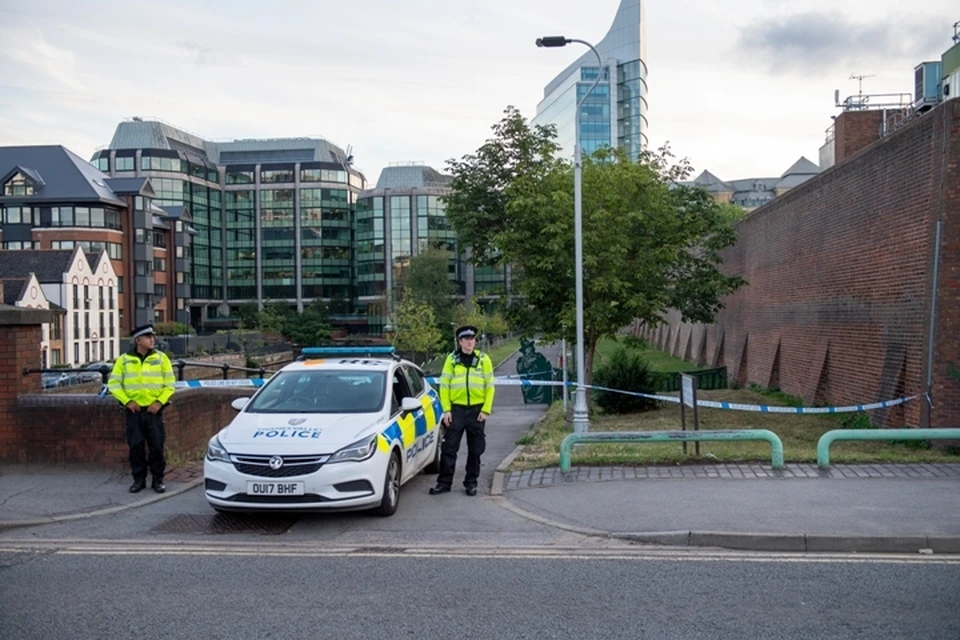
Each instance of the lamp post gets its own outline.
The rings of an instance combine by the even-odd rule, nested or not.
[[[575,433],[585,433],[589,431],[588,409],[586,401],[584,339],[582,218],[582,177],[580,135],[580,114],[582,106],[598,83],[603,73],[603,65],[601,57],[593,45],[583,40],[567,38],[563,36],[547,36],[536,40],[537,47],[563,47],[570,43],[578,43],[587,46],[598,59],[597,77],[582,98],[577,103],[575,117],[574,163],[574,188],[575,210],[574,214],[576,297],[576,341],[577,383],[573,417],[573,428]]]

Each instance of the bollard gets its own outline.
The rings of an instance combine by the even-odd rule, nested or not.
[[[841,429],[831,430],[823,434],[818,441],[817,448],[817,459],[818,467],[822,469],[828,469],[830,465],[829,450],[833,442],[840,440],[846,441],[857,440],[869,441],[876,440],[925,440],[960,439],[960,428],[908,428],[906,429]]]

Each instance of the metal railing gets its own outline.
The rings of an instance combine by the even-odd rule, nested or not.
[[[104,386],[108,383],[113,366],[103,366],[95,368],[23,368],[23,375],[41,374],[76,374],[75,379],[58,380],[58,384],[42,388],[57,388],[93,382],[97,380],[97,375]],[[236,372],[248,374],[255,374],[262,379],[267,374],[273,374],[277,371],[263,367],[253,368],[235,366],[224,363],[220,364],[191,362],[178,359],[171,362],[179,381],[184,381],[184,370],[189,367],[221,370],[223,380],[229,379],[230,372]]]
[[[821,436],[817,445],[817,464],[822,469],[828,469],[830,465],[829,450],[831,445],[838,440],[844,441],[859,440],[863,441],[886,440],[942,440],[951,439],[960,440],[960,428],[909,428],[905,429],[838,429],[828,431]]]
[[[703,441],[768,441],[771,446],[771,464],[774,469],[784,469],[784,453],[782,441],[774,432],[763,429],[745,430],[695,431],[598,432],[572,433],[564,438],[560,447],[560,471],[565,474],[570,471],[571,465],[572,449],[574,445],[586,443],[637,443]]]

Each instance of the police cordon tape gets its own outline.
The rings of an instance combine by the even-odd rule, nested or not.
[[[895,399],[865,404],[836,407],[796,407],[742,404],[698,399],[696,406],[715,409],[773,413],[798,414],[828,414],[860,412],[897,406],[916,399],[921,396],[914,395]],[[262,387],[266,379],[235,379],[233,380],[199,380],[179,381],[174,384],[176,388],[245,387]],[[495,386],[565,386],[562,381],[535,381],[518,379],[509,377],[495,377]],[[650,399],[664,402],[679,403],[681,399],[676,396],[655,395],[614,389],[600,386],[588,385],[588,389],[611,392]],[[430,377],[427,381],[434,386],[438,383],[438,378]],[[567,387],[576,387],[576,382],[566,382]],[[101,397],[106,394],[106,387],[101,392]]]

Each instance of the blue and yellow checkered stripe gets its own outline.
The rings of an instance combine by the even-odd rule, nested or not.
[[[406,414],[392,421],[381,432],[378,441],[378,449],[382,452],[389,452],[393,442],[399,442],[402,448],[406,449],[412,446],[416,439],[434,430],[437,426],[442,411],[438,394],[431,388],[421,399],[424,411],[416,416],[412,414]]]

